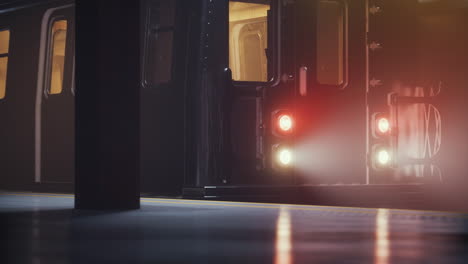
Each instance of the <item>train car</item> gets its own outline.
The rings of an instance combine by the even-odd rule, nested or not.
[[[468,144],[464,86],[467,82],[468,0],[290,0],[147,0],[141,2],[141,158],[141,191],[145,194],[209,197],[264,195],[286,196],[307,188],[312,193],[333,193],[328,199],[350,189],[352,195],[370,190],[390,196],[425,188],[433,200],[443,199],[448,192],[463,193],[465,179]],[[0,5],[1,38],[0,109],[2,150],[0,160],[2,183],[24,187],[34,185],[44,189],[48,183],[69,183],[57,187],[73,186],[74,117],[73,106],[74,84],[73,1],[32,1],[25,4]]]
[[[0,5],[0,117],[2,124],[0,128],[1,147],[0,156],[1,185],[10,188],[18,188],[29,189],[41,186],[51,186],[63,190],[72,190],[74,178],[74,37],[74,1],[8,1]]]
[[[218,98],[215,102],[202,98],[200,115],[207,119],[197,120],[198,129],[195,133],[199,156],[193,183],[204,196],[243,193],[242,186],[347,186],[355,189],[354,196],[358,196],[364,185],[395,196],[401,195],[397,190],[415,190],[422,187],[433,202],[446,199],[449,193],[465,193],[462,187],[466,182],[466,108],[464,103],[467,63],[466,58],[468,2],[461,0],[436,1],[417,0],[403,1],[377,0],[345,1],[339,0],[243,1],[206,1],[204,8],[206,17],[201,28],[202,41],[202,69],[200,75],[201,93]],[[273,189],[272,193],[283,194],[285,189]]]

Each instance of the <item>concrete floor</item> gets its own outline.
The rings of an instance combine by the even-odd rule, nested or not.
[[[468,263],[468,214],[399,210],[309,206],[182,200],[142,198],[142,209],[133,211],[98,212],[90,211],[73,211],[73,195],[18,193],[1,192],[0,197],[0,233],[3,244],[0,256],[0,263],[32,263],[36,264],[63,263],[270,263],[279,264],[302,263],[373,263],[377,264],[400,263]]]

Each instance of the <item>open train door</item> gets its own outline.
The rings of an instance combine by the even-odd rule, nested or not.
[[[68,5],[49,9],[44,14],[41,27],[41,36],[37,92],[36,96],[35,139],[35,183],[72,184],[74,177],[74,131],[75,127],[74,108],[74,96],[75,92],[74,81],[74,5]]]
[[[367,182],[366,149],[366,103],[367,81],[366,37],[367,5],[365,0],[354,1],[342,0],[297,0],[287,2],[294,6],[293,10],[295,19],[294,34],[294,63],[295,89],[296,132],[295,139],[295,166],[297,173],[297,182],[305,184],[362,184]]]

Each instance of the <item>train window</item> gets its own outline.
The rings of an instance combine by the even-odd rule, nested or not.
[[[1,30],[0,33],[0,99],[1,99],[5,98],[6,92],[6,81],[7,75],[8,55],[9,51],[10,31],[8,30]]]
[[[341,1],[323,0],[318,3],[317,22],[317,80],[320,84],[329,85],[341,85],[345,82],[346,68],[346,33],[346,8]]]
[[[229,65],[232,71],[232,76],[235,81],[247,81],[266,82],[268,78],[268,62],[266,53],[268,42],[268,20],[267,15],[270,8],[270,1],[255,0],[245,1],[235,1],[231,0],[229,3]]]
[[[175,1],[162,0],[156,1],[147,1],[148,7],[146,31],[145,41],[143,78],[145,87],[157,87],[163,84],[171,83],[172,75],[174,30],[175,16]]]
[[[63,85],[64,67],[65,61],[66,41],[67,29],[67,20],[58,20],[53,22],[51,35],[50,66],[50,82],[49,94],[58,94],[62,93]]]

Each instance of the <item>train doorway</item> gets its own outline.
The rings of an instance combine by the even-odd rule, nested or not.
[[[39,183],[68,184],[74,182],[74,144],[75,122],[74,97],[75,93],[74,78],[74,23],[74,5],[69,5],[60,7],[49,9],[44,14],[41,27],[41,36],[38,78],[38,85],[36,97],[35,166],[35,182]]]
[[[190,51],[188,46],[190,35],[194,34],[190,19],[194,19],[193,10],[190,6],[195,6],[196,2],[188,4],[183,1],[157,0],[147,0],[142,2],[143,11],[142,40],[142,64],[140,108],[141,117],[140,138],[141,167],[140,171],[141,193],[149,195],[177,195],[181,193],[186,171],[187,139],[189,131],[186,118],[187,102],[192,99],[188,94],[188,65]]]

